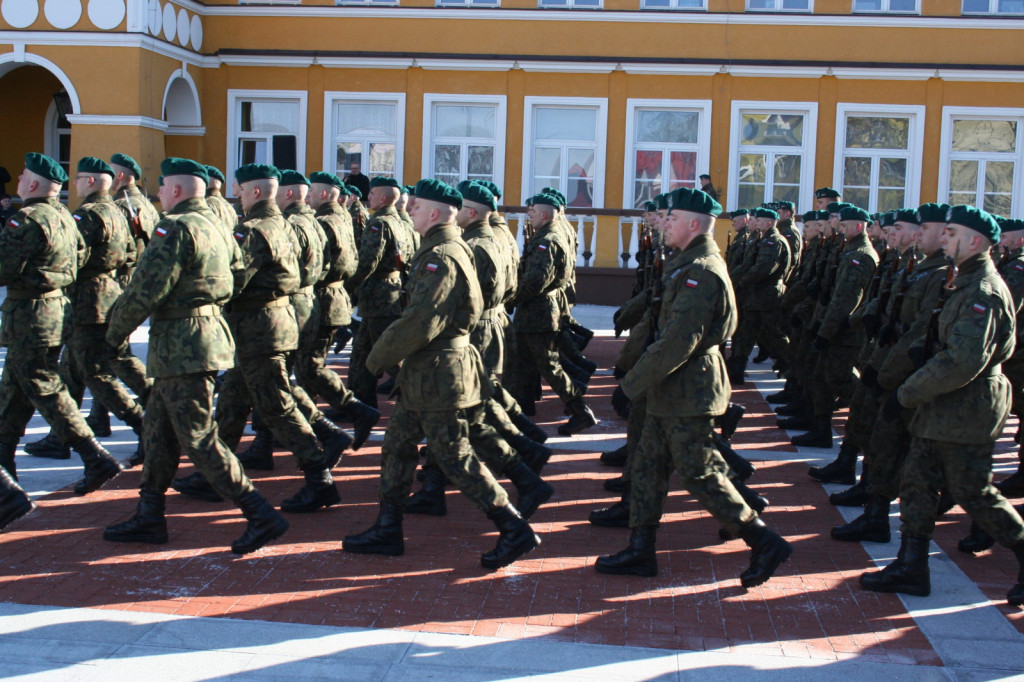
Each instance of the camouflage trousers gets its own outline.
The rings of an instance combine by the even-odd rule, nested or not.
[[[504,344],[504,330],[497,319],[481,319],[470,333],[470,342],[479,350],[487,375],[494,375],[501,372],[503,368]],[[493,310],[484,312],[493,314]]]
[[[147,406],[143,427],[143,439],[146,455],[142,475],[142,484],[158,492],[166,491],[176,474],[182,451],[216,491],[224,498],[233,499],[255,490],[233,452],[219,437],[217,423],[213,420],[214,373],[204,373],[155,380]]]
[[[491,398],[483,403],[484,413],[484,420],[478,423],[469,419],[469,441],[474,451],[496,478],[505,475],[508,470],[523,460],[505,439],[500,428],[492,422],[494,413],[504,413],[504,409]],[[425,448],[426,458],[425,467],[439,468],[429,448]]]
[[[358,399],[372,406],[377,406],[377,381],[379,377],[371,373],[366,366],[366,360],[373,346],[384,330],[398,318],[393,316],[372,317],[368,316],[363,318],[352,344],[349,365],[349,387]],[[389,370],[397,377],[397,369]]]
[[[581,397],[582,393],[563,370],[561,366],[557,344],[558,332],[542,332],[540,333],[517,333],[516,338],[517,350],[521,364],[515,372],[520,386],[527,387],[534,383],[538,375],[544,379],[559,397],[564,404]]]
[[[380,500],[403,507],[409,497],[418,460],[418,444],[425,438],[432,457],[447,479],[479,508],[486,513],[508,504],[508,496],[475,452],[470,443],[471,424],[478,425],[483,422],[484,412],[481,406],[458,410],[419,412],[404,409],[400,397],[387,426],[381,451]]]
[[[79,325],[75,327],[70,342],[74,370],[96,400],[122,421],[142,418],[142,407],[129,393],[118,379],[114,360],[124,352],[120,349],[111,349],[105,340],[107,324]],[[144,396],[148,389],[148,383],[144,379],[141,383],[142,392],[136,395]]]
[[[738,533],[742,527],[756,519],[757,515],[743,500],[727,476],[727,465],[713,444],[713,417],[659,417],[648,414],[645,421],[641,442],[632,460],[630,515],[629,527],[634,528],[659,524],[668,488],[668,482],[673,469],[678,473],[684,486],[717,521],[730,532]]]
[[[900,490],[901,532],[909,537],[931,538],[934,530],[941,488],[945,484],[953,497],[979,526],[1004,546],[1010,547],[1024,539],[1024,523],[1018,513],[991,483],[994,443],[972,444],[957,444],[913,437],[905,465]]]
[[[9,347],[0,378],[0,443],[16,444],[24,434],[25,428],[37,409],[63,443],[74,443],[92,437],[93,433],[84,420],[75,402],[68,393],[58,370],[60,347],[36,348]]]
[[[778,310],[743,310],[741,319],[746,318],[745,323],[734,333],[732,347],[734,357],[748,358],[751,353],[756,342],[761,348],[787,365],[791,364],[789,360],[789,340],[782,330],[782,321]]]
[[[645,393],[630,402],[629,416],[627,422],[626,445],[626,461],[623,468],[622,479],[628,483],[632,480],[632,462],[638,457],[637,452],[641,442],[645,423],[647,416],[647,397]]]
[[[326,359],[338,327],[320,325],[313,334],[307,337],[300,336],[300,346],[295,355],[295,371],[296,379],[311,399],[319,395],[330,405],[336,409],[341,409],[355,398],[354,394],[346,387],[339,374],[326,366]]]
[[[831,414],[834,410],[834,405],[837,396],[850,405],[858,380],[853,368],[855,360],[859,354],[860,348],[833,344],[818,354],[811,382],[811,397],[814,416]]]
[[[865,453],[865,461],[867,461],[867,454],[872,436],[872,430],[875,425],[880,405],[878,396],[871,390],[858,381],[855,385],[853,393],[849,403],[850,408],[845,425],[843,443]]]
[[[232,452],[237,448],[250,412],[254,409],[263,424],[285,448],[291,451],[302,465],[322,460],[323,451],[307,419],[297,405],[295,395],[299,389],[290,385],[286,368],[286,352],[238,358],[234,367],[226,373],[218,396],[216,418],[221,438]]]
[[[125,342],[119,347],[116,355],[109,359],[110,365],[115,375],[137,396],[137,400],[141,405],[145,405],[146,398],[151,388],[153,381],[147,377],[145,364],[135,356],[129,343]],[[70,347],[65,347],[64,351],[61,356],[59,367],[62,378],[65,383],[72,398],[80,405],[84,397],[85,385],[80,367]]]
[[[864,466],[867,477],[867,491],[869,495],[884,497],[890,501],[895,500],[899,494],[903,470],[912,440],[908,427],[913,414],[913,410],[904,410],[898,419],[889,420],[879,413],[890,393],[886,392],[875,401],[876,416],[873,422],[864,433],[868,434],[869,441],[865,448]]]

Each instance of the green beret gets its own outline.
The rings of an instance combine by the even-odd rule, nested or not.
[[[670,213],[674,210],[689,212],[717,217],[722,213],[722,206],[704,191],[682,187],[672,191],[669,196],[669,209]]]
[[[880,214],[879,223],[881,227],[890,227],[894,225],[896,221],[896,212],[891,211]]]
[[[946,220],[947,225],[951,223],[965,226],[979,233],[994,243],[999,241],[1001,234],[1000,226],[990,214],[981,209],[968,205],[957,205],[952,207],[947,211]]]
[[[96,157],[84,157],[77,163],[77,171],[80,173],[93,174],[97,174],[101,173],[110,175],[113,179],[116,175],[111,166],[105,161]]]
[[[241,166],[235,172],[235,179],[240,185],[250,181],[268,179],[280,180],[281,175],[280,171],[275,167],[267,164],[258,164],[254,163]]]
[[[848,206],[852,206],[852,204],[845,203],[841,202],[833,202],[827,205],[826,210],[831,214],[835,213],[838,214],[843,208]]]
[[[355,196],[360,200],[364,198],[362,191],[358,188],[352,185],[345,184],[343,190],[347,191],[347,194]]]
[[[741,208],[732,211],[730,215],[732,219],[733,218],[749,215],[749,210]]]
[[[206,166],[209,178],[212,180],[216,179],[223,183],[226,183],[226,178],[223,173],[217,167],[210,165]]]
[[[295,170],[285,170],[281,172],[279,183],[282,186],[298,185],[302,184],[307,186],[311,184],[310,180],[303,174]]]
[[[422,199],[447,204],[462,209],[463,197],[455,188],[439,180],[433,179],[422,179],[415,185],[415,195],[418,199]]]
[[[647,212],[657,211],[657,204],[653,201],[646,201],[643,205],[643,211]]]
[[[806,223],[812,221],[817,221],[822,220],[818,217],[819,211],[809,211],[804,213],[802,217],[802,222]]]
[[[937,222],[942,223],[946,222],[946,217],[951,205],[943,203],[927,203],[918,207],[917,212],[917,218],[919,223],[932,222]]]
[[[477,181],[482,185],[486,187],[492,193],[496,199],[500,199],[502,195],[500,188],[493,182],[489,181]]]
[[[412,193],[413,189],[414,188],[410,185],[403,185],[400,190],[402,194],[406,194],[408,195]]]
[[[1001,233],[1007,233],[1020,231],[1024,230],[1024,220],[1018,219],[1000,218],[996,220],[1000,227]]]
[[[164,182],[164,178],[165,179],[163,175],[160,175],[158,178],[158,186],[163,186]]]
[[[829,211],[825,210],[820,210],[817,212],[818,216],[818,220],[824,221],[828,221],[830,217]]]
[[[917,211],[914,209],[900,209],[895,212],[895,222],[901,222],[915,224],[920,224],[920,223],[917,217]]]
[[[558,206],[563,207],[567,206],[567,201],[565,195],[555,188],[547,187],[542,189],[541,193],[547,194],[553,196],[559,200]]]
[[[668,203],[668,193],[662,193],[655,196],[654,199],[658,210],[666,210],[669,208]]]
[[[52,182],[63,183],[68,180],[68,174],[60,165],[57,161],[45,155],[34,152],[30,152],[25,155],[25,168],[29,171],[46,179]]]
[[[471,201],[486,206],[492,211],[497,210],[497,203],[493,194],[486,187],[479,183],[474,181],[464,181],[459,183],[457,189],[462,195],[464,201]]]
[[[310,183],[325,184],[341,189],[344,187],[343,181],[335,174],[322,171],[317,171],[310,174],[309,179]]]
[[[397,189],[401,189],[401,184],[396,179],[391,177],[378,176],[373,178],[372,178],[369,185],[371,189],[377,187],[392,187]]]
[[[871,222],[871,216],[867,211],[859,207],[850,205],[846,205],[840,210],[839,215],[840,221],[858,221],[867,223]]]
[[[774,221],[778,221],[779,217],[778,213],[771,209],[767,208],[760,207],[753,210],[752,213],[753,217],[758,218],[768,218]]]
[[[784,209],[791,211],[791,212],[795,210],[795,204],[790,201],[780,201],[776,203],[776,210]]]
[[[823,187],[815,190],[814,194],[815,198],[833,198],[837,199],[841,196],[838,191],[832,188],[828,187]]]
[[[556,196],[543,192],[530,197],[527,201],[527,206],[532,206],[540,204],[555,207],[561,206],[559,200]]]
[[[110,163],[130,169],[133,174],[135,179],[140,179],[142,171],[140,165],[131,157],[125,154],[119,153],[114,153],[110,159]]]
[[[198,177],[208,184],[209,180],[209,175],[206,166],[190,159],[186,159],[175,157],[168,157],[163,160],[160,165],[161,173],[164,177],[179,175],[188,175]]]
[[[771,210],[776,210],[778,206],[776,202],[763,202],[760,207]]]

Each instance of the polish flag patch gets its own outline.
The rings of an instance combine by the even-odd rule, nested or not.
[[[76,213],[77,214],[73,214],[74,219],[77,221],[81,221],[82,217]]]
[[[244,234],[240,232],[235,232],[234,235],[237,240],[241,242],[245,240],[245,234]]]
[[[425,267],[428,272],[436,272],[438,268],[438,265],[434,263],[428,263]]]
[[[691,279],[687,279],[685,285],[686,283],[686,287],[691,288],[697,288],[699,283],[695,280]]]
[[[372,225],[369,229],[374,232],[378,232],[379,231],[379,227],[376,225]]]
[[[859,266],[861,264],[860,261],[859,261],[855,259],[851,259],[852,264]]]
[[[167,230],[165,228],[161,227],[157,227],[155,230],[155,234],[158,236],[164,236],[167,234]]]
[[[14,228],[18,228],[20,224],[16,221],[12,219],[9,221],[9,225]]]
[[[972,310],[979,314],[987,311],[988,309],[987,307],[979,303],[972,304]]]
[[[539,244],[541,245],[538,245],[538,249],[543,250],[547,250],[547,246],[543,244]]]

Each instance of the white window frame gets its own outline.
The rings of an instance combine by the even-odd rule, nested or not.
[[[292,90],[269,90],[229,89],[228,92],[226,165],[225,174],[227,178],[232,179],[238,166],[238,144],[243,132],[237,129],[240,124],[239,109],[242,101],[257,100],[286,101],[294,101],[298,103],[299,111],[299,126],[296,143],[296,170],[303,171],[306,161],[307,115],[308,91]],[[233,183],[229,180],[226,184],[225,195],[233,197]]]
[[[641,0],[640,10],[661,10],[666,11],[670,10],[681,11],[691,11],[696,12],[703,11],[707,11],[708,7],[708,0],[700,0],[700,7],[683,6],[679,6],[680,0],[668,0],[669,7],[657,6],[648,6],[649,0]]]
[[[507,130],[507,95],[473,95],[425,93],[423,108],[423,147],[421,168],[423,177],[434,177],[434,167],[433,108],[435,104],[489,105],[496,107],[493,165],[493,182],[500,188],[504,188],[505,146]]]
[[[395,104],[396,110],[395,127],[396,131],[395,144],[395,177],[401,184],[403,181],[405,142],[406,93],[380,92],[326,91],[324,95],[324,125],[322,167],[329,172],[336,170],[336,132],[334,112],[334,104],[341,102],[359,102]],[[370,168],[366,165],[364,175],[368,173]],[[365,153],[369,153],[368,148]]]
[[[699,190],[699,174],[709,173],[710,161],[712,100],[677,100],[628,98],[627,102],[626,123],[626,163],[623,188],[624,208],[631,209],[626,200],[634,197],[636,166],[635,158],[637,146],[635,139],[635,131],[637,111],[649,109],[697,112],[700,116],[698,131],[698,139],[696,147],[698,177],[694,179]],[[676,151],[673,143],[665,143],[665,151]],[[664,184],[668,179],[663,175],[663,191],[665,191]]]
[[[904,206],[909,207],[917,207],[920,202],[921,168],[923,156],[924,130],[926,107],[914,105],[896,105],[849,103],[839,102],[836,109],[836,127],[833,181],[833,186],[842,192],[846,146],[847,116],[860,116],[890,118],[910,118],[910,124],[908,133],[906,192]],[[865,148],[856,150],[856,155],[860,156],[893,158],[904,155],[887,151]],[[877,187],[872,187],[869,191],[877,202]],[[876,207],[864,207],[870,212],[876,212]]]
[[[961,0],[961,14],[967,16],[1021,16],[1024,12],[1005,12],[999,11],[999,0],[988,0],[989,9],[984,11],[970,11],[964,10],[963,5],[964,0]]]
[[[1024,108],[952,107],[943,107],[939,162],[938,193],[938,201],[948,203],[950,191],[950,166],[952,161],[961,159],[976,160],[1006,160],[1006,153],[979,152],[969,155],[965,152],[952,152],[953,124],[955,120],[967,119],[974,120],[1017,120],[1017,136],[1014,163],[1014,176],[1012,188],[1011,215],[1003,217],[1018,219],[1024,218]],[[979,186],[983,181],[984,174],[979,173]]]
[[[750,8],[750,0],[746,0],[746,12],[774,12],[797,13],[814,13],[814,0],[808,0],[808,7],[805,9],[788,9],[782,6],[786,0],[773,0],[775,4],[775,8]]]
[[[501,0],[436,0],[435,7],[485,8],[498,8],[501,4]]]
[[[732,102],[730,133],[728,182],[727,189],[729,210],[740,208],[736,203],[739,195],[739,162],[742,121],[742,113],[797,114],[805,116],[804,129],[804,138],[802,147],[774,147],[766,146],[752,147],[752,153],[792,153],[798,149],[802,155],[798,206],[811,204],[813,194],[814,172],[816,157],[816,133],[818,114],[818,102],[784,102],[748,100],[737,100]]]
[[[399,6],[399,0],[335,0],[335,4],[338,6]]]
[[[597,6],[591,5],[582,5],[578,7],[576,5],[576,0],[565,0],[565,4],[548,4],[548,0],[538,0],[538,8],[543,9],[566,10],[578,9],[585,10],[592,10],[603,9],[603,0],[598,0]]]
[[[524,122],[522,178],[521,190],[523,204],[532,195],[531,190],[533,175],[534,147],[532,135],[534,111],[537,106],[546,106],[566,108],[596,108],[597,112],[595,126],[595,146],[594,208],[604,208],[605,185],[607,180],[606,160],[607,144],[607,120],[608,98],[542,97],[528,96],[524,98]]]
[[[921,0],[914,0],[915,6],[913,10],[896,10],[890,9],[890,4],[893,0],[881,0],[882,5],[882,9],[857,9],[857,0],[851,0],[851,13],[856,14],[892,14],[908,16],[917,15],[921,14]]]

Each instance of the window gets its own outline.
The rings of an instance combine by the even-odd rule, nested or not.
[[[506,97],[502,96],[475,96],[427,94],[424,98],[424,155],[422,167],[428,177],[439,179],[453,186],[463,180],[489,180],[501,186],[503,181]]]
[[[918,0],[853,0],[853,12],[878,13],[901,13],[916,14],[920,12],[918,5]]]
[[[882,212],[905,207],[917,207],[920,182],[919,172],[923,150],[921,128],[924,117],[924,108],[915,106],[904,107],[894,106],[881,109],[877,106],[852,105],[840,103],[837,107],[837,120],[836,149],[842,151],[837,157],[834,173],[836,186],[840,188],[843,200],[872,212]]]
[[[971,204],[997,215],[1016,218],[1024,215],[1021,200],[1014,200],[1024,189],[1021,170],[1023,155],[1020,133],[1024,124],[1024,109],[993,109],[945,107],[940,155],[939,197],[951,204]]]
[[[603,207],[603,194],[607,113],[607,99],[526,97],[525,102],[524,158],[523,183],[524,200],[546,187],[553,187],[565,194],[570,207]]]
[[[963,0],[962,9],[962,14],[1024,14],[1024,0]]]
[[[733,208],[758,206],[763,202],[791,200],[799,207],[809,205],[813,181],[813,151],[815,142],[817,105],[813,103],[774,103],[734,101],[730,139],[730,184],[734,189],[729,205]]]
[[[539,0],[539,8],[565,9],[600,9],[602,5],[602,0]]]
[[[674,9],[697,10],[707,10],[707,0],[642,0],[641,5],[641,9]]]
[[[698,175],[708,170],[709,160],[711,101],[642,100],[630,99],[627,104],[627,159],[631,160],[626,172],[624,195],[629,208],[638,208],[658,194],[682,187],[696,188]]]
[[[283,169],[304,170],[305,163],[306,91],[253,91],[229,90],[227,174],[230,178],[238,167],[250,163],[268,163]]]
[[[396,6],[399,4],[398,0],[336,0],[336,5],[355,5],[378,6]]]
[[[404,132],[405,95],[392,93],[349,93],[327,92],[325,96],[325,123],[329,126],[324,137],[324,167],[342,177],[349,172],[353,163],[359,163],[361,173],[369,177],[386,176],[402,180],[402,136]]]
[[[500,0],[436,0],[436,7],[467,7],[471,8],[478,7],[483,7],[487,8],[500,6]]]
[[[747,0],[747,11],[780,11],[809,12],[813,11],[812,0]]]

